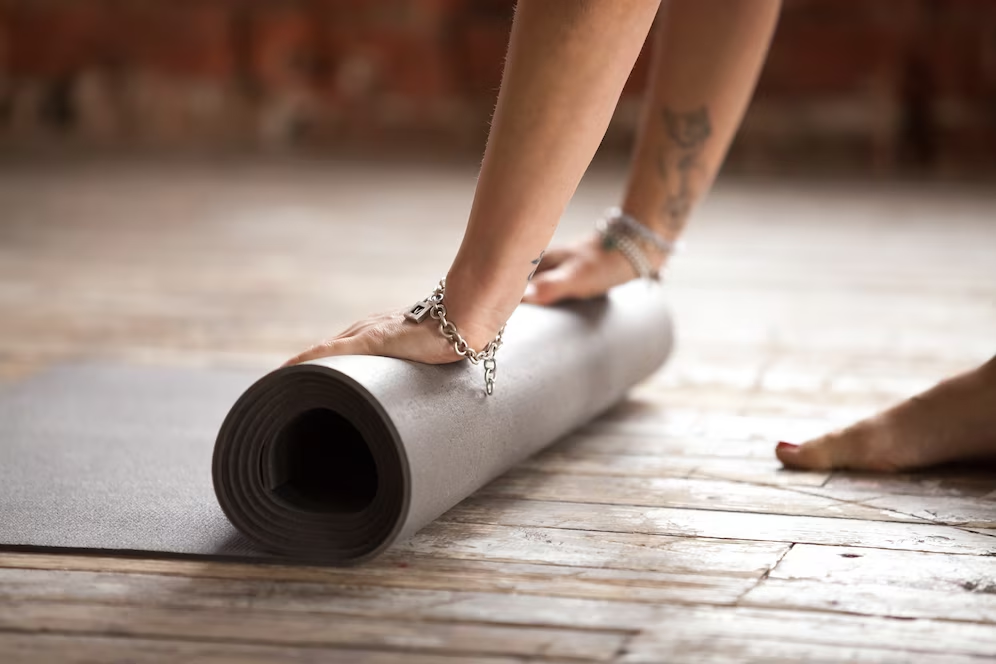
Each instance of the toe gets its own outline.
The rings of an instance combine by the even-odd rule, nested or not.
[[[786,467],[795,469],[818,470],[843,469],[879,472],[894,472],[900,468],[892,449],[887,431],[873,421],[866,420],[841,431],[831,433],[798,445],[782,442],[776,448],[776,456]]]
[[[775,451],[777,457],[785,467],[794,469],[817,470],[824,470],[834,468],[832,450],[821,438],[801,445],[785,442],[779,442]]]

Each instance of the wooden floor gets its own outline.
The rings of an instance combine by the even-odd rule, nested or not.
[[[571,662],[969,662],[996,657],[996,474],[976,469],[894,477],[782,472],[771,454],[776,440],[796,441],[873,411],[996,352],[996,194],[950,186],[798,184],[724,180],[698,216],[670,280],[680,337],[675,359],[611,413],[501,478],[376,563],[348,570],[84,556],[0,553],[0,661],[5,662]],[[98,355],[139,363],[271,367],[279,360],[371,311],[406,305],[433,286],[456,248],[474,184],[473,168],[289,163],[233,163],[212,165],[123,163],[0,165],[0,376],[9,381],[68,358]],[[561,239],[582,233],[603,207],[615,203],[622,172],[607,168],[588,177],[566,217]]]

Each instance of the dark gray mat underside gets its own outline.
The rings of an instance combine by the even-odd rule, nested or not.
[[[259,373],[242,371],[83,365],[56,368],[0,390],[0,546],[126,552],[155,552],[204,556],[269,558],[235,530],[218,506],[211,482],[211,462],[216,433],[231,405]]]

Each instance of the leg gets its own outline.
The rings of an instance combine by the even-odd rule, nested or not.
[[[697,0],[693,2],[672,1],[661,8],[662,23],[656,40],[649,101],[645,107],[622,208],[626,212],[672,241],[681,233],[693,208],[711,186],[746,111],[768,51],[780,10],[779,0]]]
[[[551,239],[566,206],[603,137],[620,94],[658,13],[660,0],[518,0],[502,82],[463,242],[448,272],[445,297],[447,313],[471,348],[480,349],[492,340],[519,303],[536,261]],[[292,358],[291,364],[333,355],[374,354],[432,363],[456,362],[461,358],[432,325],[411,326],[401,310],[369,318]]]
[[[931,389],[881,413],[847,428],[799,445],[779,443],[775,453],[786,467],[804,469],[828,469],[833,468],[889,472],[916,469],[953,461],[996,457],[996,356],[982,366],[940,383]]]
[[[743,117],[767,53],[780,8],[780,0],[699,0],[665,2],[659,13],[647,102],[643,110],[622,209],[669,240],[678,238],[695,203],[708,191]],[[575,247],[548,252],[525,300],[542,305],[570,297],[594,296],[636,276],[631,267],[618,252],[605,252],[597,236]],[[667,257],[646,246],[647,253],[660,265]]]

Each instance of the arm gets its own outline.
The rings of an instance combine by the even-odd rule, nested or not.
[[[449,317],[474,349],[481,349],[496,333],[520,301],[529,276],[553,234],[562,213],[602,139],[619,96],[653,22],[660,0],[520,0],[516,11],[502,84],[472,209],[463,242],[447,278],[446,303]],[[292,359],[289,364],[337,354],[379,354],[432,363],[450,362],[459,359],[434,326],[406,324],[401,311],[367,319]]]
[[[656,35],[648,94],[638,133],[622,209],[668,240],[676,240],[695,205],[709,189],[723,161],[751,97],[770,44],[780,9],[780,0],[698,0],[665,3],[661,11],[661,22]],[[565,298],[595,295],[636,276],[630,264],[617,252],[606,252],[596,237],[571,249],[551,252],[525,300],[544,304]],[[644,247],[649,257],[659,265],[668,258],[649,246]]]

